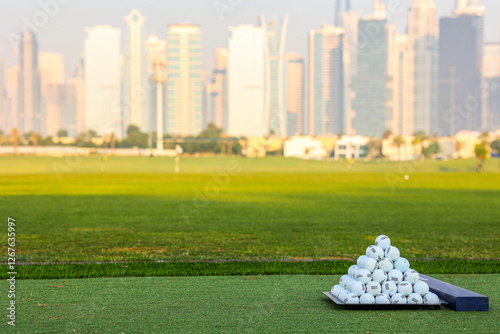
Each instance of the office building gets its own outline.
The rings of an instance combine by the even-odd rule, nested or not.
[[[216,48],[215,53],[215,64],[211,80],[207,88],[207,123],[214,123],[218,128],[223,128],[224,132],[227,132],[227,73],[228,49],[224,48]]]
[[[483,48],[483,65],[482,72],[484,80],[484,87],[483,98],[484,96],[483,107],[482,130],[487,131],[496,130],[500,128],[500,43],[486,43]]]

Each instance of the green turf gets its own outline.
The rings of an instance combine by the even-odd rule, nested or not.
[[[388,234],[395,245],[400,247],[402,255],[411,259],[500,259],[500,235],[498,228],[500,221],[500,173],[496,172],[495,161],[488,161],[488,172],[481,174],[473,172],[474,161],[425,162],[422,166],[416,166],[408,181],[403,182],[402,173],[407,173],[405,164],[389,163],[358,163],[349,171],[345,163],[311,162],[273,158],[267,159],[191,158],[191,174],[156,174],[152,171],[147,173],[146,162],[155,168],[168,159],[134,158],[109,158],[110,168],[103,174],[92,168],[101,163],[97,158],[84,158],[73,173],[63,174],[61,181],[55,173],[29,174],[30,169],[37,173],[57,158],[28,158],[2,157],[0,212],[17,219],[17,262],[145,260],[268,259],[356,259],[380,233]],[[0,233],[1,260],[6,262],[6,233]],[[216,182],[213,171],[230,173]]]
[[[325,261],[291,262],[239,262],[234,261],[225,263],[190,262],[166,263],[150,263],[82,264],[40,265],[17,266],[18,277],[22,279],[82,278],[111,277],[156,276],[216,276],[239,275],[288,275],[293,274],[307,275],[342,274],[347,272],[348,268],[356,262],[352,261]],[[411,267],[421,273],[432,274],[446,273],[451,274],[473,274],[500,273],[500,260],[446,260],[420,261],[411,261]],[[5,279],[9,277],[7,271],[0,273],[0,278]]]
[[[340,309],[320,292],[330,290],[340,276],[294,276],[186,277],[109,278],[89,279],[24,280],[17,283],[17,333],[217,333],[221,332],[234,333],[337,333],[341,332],[352,333],[454,333],[459,332],[482,333],[496,333],[500,323],[499,313],[500,307],[500,275],[476,275],[470,276],[434,275],[438,278],[490,297],[490,312],[457,312],[444,308],[434,311],[354,311]],[[3,280],[0,284],[0,290],[5,291],[8,287]],[[5,325],[1,332],[9,332]]]

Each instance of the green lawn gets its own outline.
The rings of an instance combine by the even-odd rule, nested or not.
[[[16,333],[213,333],[221,332],[234,333],[327,333],[385,333],[455,333],[459,332],[482,333],[497,333],[500,325],[499,311],[500,307],[500,275],[434,275],[437,278],[489,296],[490,312],[455,312],[446,308],[433,311],[352,311],[340,309],[320,292],[329,290],[338,280],[339,275],[327,276],[296,276],[181,277],[167,277],[29,280],[18,281],[17,314]],[[7,291],[7,282],[0,281],[0,291]],[[5,327],[1,332],[8,333]]]
[[[173,159],[135,158],[110,158],[105,164],[98,158],[84,158],[63,174],[50,171],[52,162],[67,163],[66,158],[0,157],[0,212],[17,220],[17,262],[141,260],[296,259],[356,259],[379,234],[387,234],[405,257],[412,259],[465,259],[500,258],[500,205],[500,173],[494,160],[487,161],[485,174],[474,173],[474,160],[437,162],[428,161],[421,165],[406,163],[356,163],[350,170],[344,162],[303,162],[295,159],[181,158],[181,175],[172,174]],[[6,262],[6,233],[0,235],[2,261]]]

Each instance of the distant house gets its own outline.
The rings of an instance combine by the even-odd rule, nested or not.
[[[290,157],[302,159],[313,160],[324,160],[327,156],[327,152],[322,146],[322,142],[318,140],[311,137],[294,137],[284,142],[284,157]]]
[[[342,138],[336,141],[335,148],[335,160],[344,159],[348,159],[352,158],[356,159],[365,158],[369,156],[369,150],[367,146],[369,139],[368,137],[360,136],[343,136]]]

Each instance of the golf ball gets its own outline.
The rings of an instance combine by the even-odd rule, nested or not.
[[[398,284],[403,280],[403,273],[399,270],[397,269],[393,269],[388,272],[388,280]]]
[[[435,294],[431,292],[428,292],[423,298],[423,303],[427,305],[436,305],[440,304],[439,299],[439,297]]]
[[[398,257],[394,262],[394,267],[404,273],[405,272],[410,268],[410,264],[408,260],[407,259],[402,257]]]
[[[387,272],[381,269],[376,269],[372,274],[372,280],[380,284],[384,283],[387,279]]]
[[[375,298],[372,294],[366,293],[365,293],[359,297],[359,303],[362,304],[375,304]]]
[[[393,296],[396,292],[397,294],[397,286],[394,282],[390,281],[386,281],[386,282],[382,284],[382,292],[388,294],[389,296]]]
[[[373,272],[378,266],[378,261],[374,259],[369,257],[365,259],[362,264],[362,268],[363,268],[371,272]]]
[[[339,281],[339,285],[343,287],[345,290],[345,285],[347,282],[347,280],[352,279],[351,277],[347,275],[343,275],[340,279]]]
[[[412,284],[414,284],[419,281],[419,275],[417,271],[412,269],[410,269],[406,271],[403,276],[403,280],[408,282]]]
[[[350,284],[350,291],[358,296],[359,296],[365,293],[366,289],[366,285],[359,281],[355,281]]]
[[[421,295],[420,295],[417,293],[411,293],[407,298],[407,303],[410,304],[422,304],[423,301]]]
[[[337,298],[342,301],[345,299],[346,294],[349,294],[350,292],[344,289],[345,290],[342,290],[339,294]]]
[[[423,296],[429,292],[429,288],[428,284],[422,281],[419,281],[415,283],[413,287],[415,293],[419,294],[419,295]]]
[[[352,293],[348,293],[343,300],[345,304],[359,304],[359,299],[358,295]]]
[[[369,270],[364,269],[360,269],[356,271],[355,275],[355,279],[365,284],[371,281],[372,279],[372,275]]]
[[[405,296],[409,296],[413,291],[413,285],[408,282],[404,281],[398,284],[398,293],[399,293]]]
[[[409,178],[409,175],[405,175],[404,179],[405,177],[405,180],[409,180],[410,176]]]
[[[362,256],[358,257],[357,262],[357,266],[362,267],[362,264],[365,259],[369,257],[365,255],[360,255]]]
[[[351,265],[353,266],[349,267],[348,272],[348,276],[353,277],[354,277],[354,274],[356,270],[360,269],[360,267],[356,265]]]
[[[332,295],[338,298],[338,297],[340,293],[343,289],[340,285],[336,285],[332,287],[331,292]]]
[[[391,300],[389,295],[384,293],[381,293],[377,295],[375,299],[376,299],[376,304],[391,304]]]
[[[390,259],[394,261],[396,259],[399,257],[400,257],[400,253],[399,249],[393,246],[389,246],[385,251],[385,257]]]
[[[391,298],[391,303],[394,304],[406,304],[407,300],[405,295],[400,293],[395,293]]]
[[[380,247],[384,250],[388,248],[390,245],[390,240],[388,236],[385,235],[381,235],[377,237],[375,241],[375,245]]]
[[[388,272],[394,268],[394,265],[392,260],[388,258],[384,258],[378,262],[378,268],[383,270],[386,272]]]
[[[366,293],[373,294],[371,295],[375,296],[382,292],[381,287],[381,286],[378,282],[374,281],[373,281],[366,283]]]
[[[384,258],[384,251],[381,247],[373,245],[370,245],[366,250],[366,255],[378,261]]]

